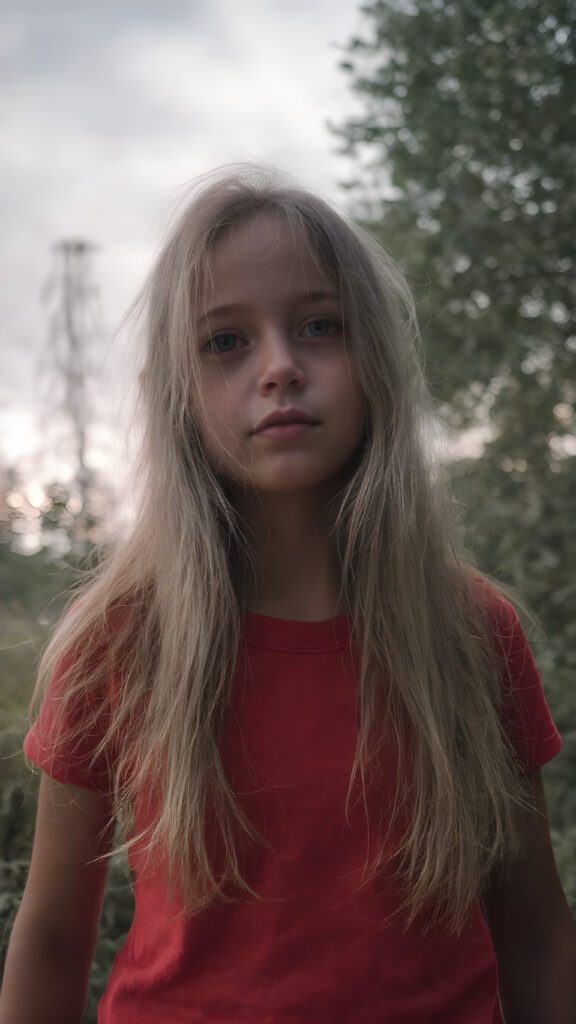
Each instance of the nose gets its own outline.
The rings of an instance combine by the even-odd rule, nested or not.
[[[304,374],[293,344],[283,331],[276,329],[269,329],[261,339],[258,370],[258,389],[263,394],[268,394],[275,389],[281,391],[301,388],[304,383]]]

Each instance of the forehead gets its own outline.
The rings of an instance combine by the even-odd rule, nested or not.
[[[289,293],[295,289],[302,291],[316,291],[329,287],[333,289],[329,274],[321,265],[303,228],[291,225],[280,215],[272,213],[262,213],[246,221],[234,224],[225,230],[214,244],[210,260],[209,291],[220,298],[231,293],[235,295],[249,294],[255,291],[277,293]]]

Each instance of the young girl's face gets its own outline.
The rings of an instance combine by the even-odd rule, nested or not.
[[[198,321],[199,373],[194,411],[200,434],[216,469],[232,482],[264,492],[292,492],[319,488],[337,491],[346,475],[346,466],[362,438],[366,421],[366,405],[349,352],[345,349],[340,294],[318,268],[305,243],[297,244],[279,218],[263,213],[250,221],[232,227],[215,245],[211,267],[211,284],[206,304],[206,314]]]

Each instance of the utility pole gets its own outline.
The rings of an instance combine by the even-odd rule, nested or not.
[[[50,325],[49,338],[43,370],[51,386],[49,399],[50,413],[57,412],[64,416],[68,424],[70,438],[66,446],[72,449],[64,456],[68,462],[71,454],[74,467],[75,502],[74,519],[84,537],[89,518],[93,477],[87,454],[90,427],[94,412],[88,384],[95,371],[90,357],[94,341],[99,333],[97,323],[98,290],[92,281],[91,257],[96,247],[84,239],[66,239],[55,244],[53,269],[43,295],[53,308]]]

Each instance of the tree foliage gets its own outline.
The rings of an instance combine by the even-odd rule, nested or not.
[[[339,129],[348,150],[360,155],[361,173],[354,185],[373,198],[362,210],[404,260],[418,295],[430,281],[422,315],[429,328],[431,376],[438,398],[447,402],[456,423],[482,422],[487,406],[519,453],[525,451],[525,424],[514,415],[519,400],[531,415],[529,424],[550,439],[572,425],[570,411],[575,395],[573,307],[575,303],[576,122],[576,5],[556,0],[462,0],[458,2],[383,0],[365,7],[369,36],[352,40],[345,64],[364,107],[363,115]],[[385,195],[388,181],[395,191],[391,198]]]
[[[12,923],[20,903],[29,867],[34,827],[37,775],[25,765],[22,744],[28,723],[28,709],[39,652],[62,612],[71,589],[97,552],[91,537],[100,537],[105,527],[97,518],[91,523],[84,514],[80,532],[77,517],[71,509],[70,490],[65,484],[55,484],[45,489],[45,499],[39,509],[25,500],[25,487],[15,472],[4,472],[0,491],[0,621],[2,625],[2,643],[0,647],[0,855],[0,974]],[[97,1004],[117,952],[124,940],[132,919],[133,899],[126,865],[114,859],[109,873],[99,937],[91,973],[84,1024],[95,1024]],[[26,537],[43,542],[39,550],[27,555],[20,552],[21,542]],[[18,497],[18,502],[10,504],[9,497]]]
[[[552,819],[571,851],[561,850],[560,862],[576,861],[576,700],[573,683],[576,666],[576,537],[571,529],[575,488],[576,308],[576,5],[566,0],[383,0],[363,6],[364,31],[349,42],[342,65],[358,98],[359,113],[337,129],[345,151],[355,158],[356,177],[347,184],[354,214],[397,255],[411,281],[424,331],[427,375],[445,423],[452,429],[482,428],[482,458],[460,458],[451,467],[456,493],[465,508],[469,540],[483,566],[516,585],[540,617],[547,638],[533,641],[554,715],[564,736],[565,750],[547,775]]]

